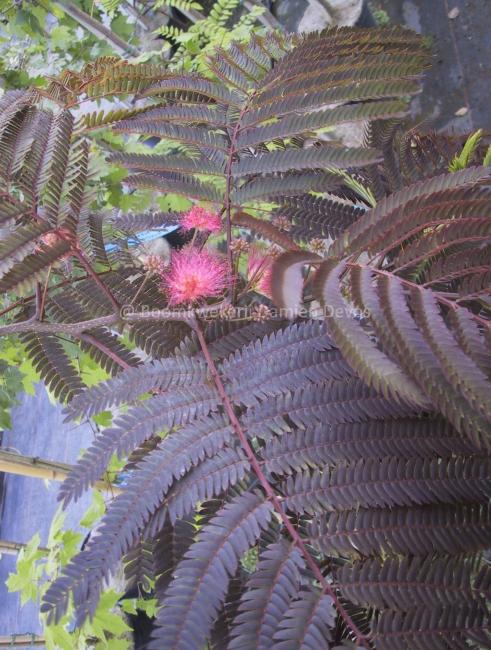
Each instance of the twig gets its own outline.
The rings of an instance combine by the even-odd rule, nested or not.
[[[23,307],[27,303],[32,301],[36,299],[36,294],[21,298],[2,310],[0,312],[0,317],[10,312],[19,307]],[[56,289],[67,285],[86,280],[91,276],[88,275],[80,277],[66,279],[51,286],[47,289]],[[112,271],[102,271],[98,273],[99,276],[104,275]]]
[[[279,499],[265,475],[258,460],[236,415],[231,402],[227,395],[222,381],[208,347],[204,335],[196,320],[192,326],[198,338],[203,353],[226,412],[234,430],[251,465],[259,481],[294,542],[301,552],[312,573],[322,586],[324,593],[329,594],[339,614],[343,619],[356,638],[358,644],[365,645],[368,641],[351,618],[339,600],[333,588],[327,581],[299,534],[284,511]]]
[[[70,2],[64,0],[60,0],[55,2],[59,7],[84,28],[90,32],[99,39],[108,42],[115,52],[121,56],[125,56],[129,54],[137,56],[140,52],[135,47],[127,43],[116,34],[99,22]]]
[[[103,292],[107,297],[111,303],[115,311],[115,312],[119,312],[120,306],[110,290],[102,281],[99,276],[92,267],[89,261],[85,257],[84,253],[79,248],[73,247],[71,252],[81,264],[89,276],[93,279],[96,284]]]
[[[86,321],[74,323],[51,323],[42,321],[38,321],[35,317],[21,322],[17,322],[6,325],[0,327],[0,336],[12,334],[17,334],[25,332],[33,332],[51,334],[65,334],[77,336],[86,330],[98,327],[109,326],[116,324],[119,319],[119,314],[111,314]]]
[[[39,312],[37,315],[37,319],[41,322],[43,319],[46,299],[52,268],[52,264],[50,264],[48,270],[46,281],[44,287],[39,308]]]
[[[104,354],[111,359],[123,369],[128,369],[133,366],[129,364],[116,353],[92,335],[83,333],[77,337],[81,340],[86,342],[100,350]]]
[[[38,321],[35,316],[27,320],[0,326],[0,336],[29,332],[52,334],[65,334],[77,337],[88,330],[100,327],[109,327],[115,325],[119,322],[124,323],[129,323],[147,321],[177,321],[189,323],[196,318],[217,315],[223,307],[228,305],[228,302],[222,302],[196,309],[184,309],[178,310],[164,309],[139,312],[133,312],[132,307],[128,305],[129,313],[124,306],[120,312],[84,321],[72,323],[52,323]]]

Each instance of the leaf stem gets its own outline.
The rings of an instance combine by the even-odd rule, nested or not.
[[[84,341],[100,350],[104,355],[110,358],[118,365],[122,368],[126,370],[133,367],[123,359],[115,352],[108,347],[91,334],[83,333],[79,335],[80,340]]]
[[[359,645],[367,644],[367,639],[356,625],[340,602],[333,588],[326,579],[294,526],[284,511],[279,498],[266,477],[250,443],[236,415],[230,399],[227,395],[221,378],[207,344],[202,330],[197,321],[191,324],[198,338],[201,348],[228,417],[247,457],[257,477],[267,496],[270,500],[295,544],[299,549],[314,576],[320,583],[324,592],[330,596],[339,614],[353,633]]]
[[[100,278],[96,271],[92,267],[91,263],[86,258],[82,250],[77,247],[73,247],[71,252],[81,264],[89,276],[93,279],[95,283],[108,298],[115,312],[119,313],[120,308],[119,304],[109,289]]]

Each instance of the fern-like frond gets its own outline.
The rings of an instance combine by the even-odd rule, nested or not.
[[[353,223],[364,214],[365,210],[361,207],[334,197],[328,198],[309,195],[305,195],[298,197],[287,197],[276,200],[280,206],[277,210],[277,215],[284,215],[293,222],[291,232],[295,238],[308,241],[312,238],[336,238]]]
[[[261,342],[249,344],[228,360],[223,362],[224,376],[228,379],[234,399],[248,406],[252,406],[259,398],[263,398],[298,388],[305,383],[334,379],[349,378],[353,373],[341,357],[338,350],[334,349],[328,336],[324,334],[322,326],[314,322],[311,329],[313,337],[309,337],[309,328],[293,326],[273,334]],[[264,368],[264,357],[269,358],[270,364],[268,368]]]
[[[392,420],[340,424],[328,427],[323,424],[318,424],[267,440],[261,454],[268,470],[279,475],[289,474],[310,468],[322,468],[342,461],[353,462],[364,459],[395,456],[401,459],[423,459],[435,456],[443,458],[450,457],[455,453],[472,454],[474,447],[460,436],[443,417],[425,419],[417,418],[404,418]]]
[[[315,519],[309,526],[309,540],[314,547],[328,554],[332,552],[350,556],[378,554],[424,555],[431,553],[441,553],[456,554],[463,552],[476,552],[487,548],[491,527],[491,512],[489,504],[458,504],[456,505],[433,505],[417,508],[368,509],[348,510]]]
[[[170,520],[173,524],[187,515],[196,507],[198,503],[206,501],[223,494],[246,477],[250,469],[249,463],[242,452],[234,448],[219,451],[212,459],[206,459],[195,468],[171,490],[161,507],[167,511]]]
[[[76,370],[57,337],[43,334],[30,333],[22,335],[21,339],[25,346],[26,353],[31,360],[32,364],[55,397],[62,402],[68,401],[83,390],[84,386]]]
[[[239,606],[234,626],[231,632],[232,639],[229,645],[230,650],[249,650],[254,647],[260,650],[267,650],[273,646],[273,639],[293,599],[298,598],[301,579],[300,571],[305,567],[298,549],[283,539],[270,545],[264,550],[259,559],[255,573],[249,578]]]
[[[406,204],[431,195],[456,188],[463,188],[468,187],[488,177],[490,173],[488,168],[477,167],[450,174],[442,175],[414,184],[409,187],[399,191],[380,201],[376,207],[361,218],[353,225],[343,238],[334,243],[332,250],[332,254],[341,256],[370,247],[372,241],[377,237],[384,238],[386,231],[394,227],[393,217],[396,210],[400,212],[402,207]]]
[[[66,413],[71,420],[83,416],[90,416],[112,407],[135,400],[147,392],[160,392],[181,387],[186,388],[203,385],[207,380],[208,372],[203,363],[197,360],[182,358],[171,358],[145,364],[133,369],[128,370],[118,376],[84,391],[67,408]]]
[[[476,597],[473,585],[473,576],[477,573],[481,560],[479,555],[464,559],[460,556],[436,556],[430,555],[408,558],[389,556],[383,560],[370,558],[353,564],[345,564],[336,574],[338,587],[346,598],[355,604],[381,609],[410,610],[423,604],[431,608],[435,606],[435,594],[438,594],[439,604],[448,606],[459,602],[471,600]]]
[[[97,543],[93,542],[69,563],[62,574],[50,587],[45,595],[42,611],[47,613],[50,620],[59,620],[66,610],[70,593],[74,594],[77,619],[80,623],[95,611],[102,586],[102,580],[113,573],[117,564],[133,545],[152,514],[158,507],[174,481],[179,478],[203,457],[215,455],[232,436],[232,429],[217,417],[182,429],[166,437],[159,446],[140,463],[129,479],[126,490],[111,503],[98,532]]]
[[[247,492],[237,497],[223,507],[211,521],[201,531],[197,542],[193,544],[180,564],[176,567],[175,576],[164,597],[162,613],[157,616],[157,628],[154,634],[154,641],[150,647],[161,648],[163,643],[169,649],[182,647],[185,642],[197,648],[204,644],[225,597],[229,581],[235,572],[240,558],[256,541],[260,533],[268,524],[272,510],[271,505],[257,493]]]
[[[328,169],[332,167],[362,166],[372,164],[380,158],[377,151],[366,148],[358,148],[344,149],[327,145],[323,146],[283,152],[279,151],[264,154],[257,157],[245,157],[238,163],[232,166],[232,175],[236,177],[265,173],[286,172],[292,170],[321,169]]]
[[[415,409],[407,405],[398,404],[384,398],[357,378],[351,377],[349,379],[333,380],[317,383],[311,383],[292,392],[250,408],[244,418],[249,434],[268,439],[272,433],[290,430],[290,422],[302,429],[318,422],[333,425],[349,422],[358,422],[411,415]]]
[[[9,271],[14,265],[22,261],[24,258],[33,253],[42,235],[50,231],[49,225],[45,223],[35,223],[17,228],[1,240],[0,245],[0,274],[3,275]]]
[[[97,436],[94,443],[72,469],[63,484],[58,496],[65,506],[73,499],[78,499],[80,495],[99,479],[113,454],[122,457],[146,440],[164,431],[186,423],[195,418],[207,414],[216,407],[218,401],[214,390],[208,387],[200,386],[200,400],[197,400],[195,392],[183,387],[179,392],[175,391],[170,395],[157,395],[146,401],[140,406],[136,406],[116,420],[113,427],[105,430]]]
[[[51,266],[69,253],[70,249],[70,244],[66,241],[60,241],[51,246],[43,246],[41,250],[27,256],[13,266],[0,280],[0,292],[5,292],[14,290],[21,291],[25,290],[33,286],[36,281],[40,281],[44,279]]]
[[[362,507],[378,507],[382,508],[437,503],[487,502],[491,489],[490,466],[490,458],[460,457],[448,459],[435,458],[430,461],[418,458],[402,459],[395,457],[385,457],[380,463],[377,459],[361,460],[347,464],[339,464],[331,471],[307,471],[288,478],[283,487],[287,507],[299,513],[322,513],[332,509],[339,510],[350,509],[355,502]]]
[[[331,630],[335,623],[336,616],[332,598],[320,589],[312,588],[300,590],[298,598],[293,601],[279,625],[274,637],[274,646],[280,650],[286,650],[293,647],[301,647],[307,650],[328,650],[330,646]]]
[[[160,156],[137,154],[123,154],[117,153],[110,157],[110,161],[126,167],[132,171],[145,171],[153,173],[170,172],[186,172],[196,174],[200,174],[223,175],[223,169],[217,168],[209,158],[195,158],[173,155]]]
[[[210,183],[200,181],[188,176],[178,173],[168,172],[164,172],[160,174],[155,174],[143,173],[130,176],[125,179],[125,183],[129,186],[135,188],[143,188],[157,190],[177,194],[194,199],[219,203],[221,196],[219,191]]]
[[[486,608],[477,603],[472,603],[446,607],[428,608],[424,606],[420,606],[410,611],[402,618],[399,612],[385,610],[377,621],[373,633],[375,644],[381,650],[404,650],[409,647],[419,650],[431,643],[431,647],[441,647],[464,648],[469,647],[468,640],[476,647],[485,647],[491,644],[491,618]]]
[[[399,100],[394,101],[384,101],[342,106],[332,109],[297,115],[292,115],[276,121],[269,125],[255,128],[247,127],[241,130],[236,143],[241,148],[272,141],[278,138],[288,138],[347,122],[380,118],[387,118],[404,113],[406,108],[405,103]]]

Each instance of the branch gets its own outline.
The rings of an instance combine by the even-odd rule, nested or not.
[[[140,53],[135,47],[127,43],[116,34],[99,22],[71,3],[64,0],[60,0],[54,3],[59,6],[62,10],[83,27],[99,39],[108,42],[115,52],[123,57],[129,55],[136,56]]]
[[[38,321],[35,317],[25,321],[8,324],[0,327],[0,336],[15,334],[19,334],[25,332],[31,332],[51,334],[66,334],[76,336],[89,329],[105,326],[110,326],[116,324],[120,317],[116,314],[111,314],[86,321],[74,323],[50,323],[42,321]]]
[[[30,302],[36,299],[37,293],[29,296],[21,298],[10,305],[6,307],[0,311],[0,317],[19,307],[22,307],[26,305],[26,303]],[[62,281],[55,284],[48,288],[49,291],[68,285],[73,284],[77,282],[83,281],[91,277],[89,274],[85,276],[79,277],[66,279]],[[99,276],[111,273],[111,271],[100,271],[98,274]]]
[[[133,312],[133,306],[129,305],[122,307],[119,313],[112,314],[84,321],[72,323],[61,322],[51,323],[37,320],[35,316],[28,320],[0,326],[0,336],[30,332],[53,334],[65,334],[81,338],[82,333],[98,327],[109,327],[115,325],[119,322],[128,323],[152,320],[157,321],[177,321],[184,322],[189,324],[199,317],[218,316],[221,309],[229,303],[222,302],[196,309],[171,310],[171,309],[152,310],[140,312]]]
[[[339,614],[356,637],[357,643],[363,646],[367,644],[367,639],[358,628],[339,600],[333,587],[329,584],[297,531],[284,511],[279,499],[265,475],[258,460],[236,415],[231,402],[227,395],[222,381],[208,347],[204,336],[199,324],[195,321],[193,325],[202,350],[226,412],[245,453],[259,481],[295,544],[299,549],[314,576],[322,586],[324,593],[329,594]]]

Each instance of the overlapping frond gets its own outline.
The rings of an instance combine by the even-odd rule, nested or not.
[[[316,355],[338,354],[321,321],[290,324],[254,342],[230,329],[231,354],[217,352],[222,377],[242,406],[240,418],[251,440],[264,440],[255,450],[291,518],[303,517],[307,541],[321,554],[359,558],[401,555],[420,557],[420,568],[437,552],[449,558],[424,577],[443,580],[451,592],[445,603],[449,606],[461,603],[460,594],[480,598],[468,583],[477,572],[463,554],[485,549],[489,535],[489,456],[475,454],[475,448],[439,415],[423,416],[415,407],[387,400],[345,371],[340,379],[321,380],[294,391],[288,383],[288,369],[304,362],[306,373],[315,372]],[[243,486],[250,473],[249,461],[242,455],[226,416],[209,415],[168,434],[160,443],[157,438],[133,466],[125,494],[115,499],[99,531],[102,541],[80,554],[73,567],[50,588],[44,607],[60,617],[69,593],[74,593],[80,620],[92,609],[103,578],[144,532],[148,540],[182,525],[180,519],[191,516],[198,504],[227,494],[233,486]],[[267,647],[273,643],[295,648],[299,638],[306,638],[311,648],[324,646],[335,632],[332,598],[310,586],[297,550],[284,540],[276,541],[260,557],[258,567],[242,588],[241,601],[231,621],[230,647]],[[237,565],[227,551],[227,573],[220,570],[222,550],[208,570],[205,566],[211,557],[199,537],[162,581],[167,590],[161,601],[182,613],[175,617],[160,616],[155,644],[164,642],[180,648],[191,633],[194,641],[209,638],[212,624],[225,606],[229,586]],[[137,395],[153,386],[153,368],[144,366],[126,371],[103,386],[103,394],[110,396],[113,385],[117,399]],[[353,600],[353,607],[379,607],[383,614],[392,604],[390,590],[368,584],[369,605],[358,595],[356,577],[345,570],[337,579],[344,599]],[[126,434],[116,422],[114,441],[128,452],[139,443],[130,437],[146,430],[143,419],[146,402],[135,409],[135,427]],[[68,500],[87,487],[86,479],[97,466],[96,479],[104,465],[89,459],[76,484],[64,483],[63,492]],[[149,404],[168,395],[168,409],[177,408],[181,389],[168,378],[165,395],[152,397]],[[426,587],[419,582],[406,584],[398,571],[407,603]],[[212,603],[204,601],[209,575],[220,584]],[[202,375],[198,372],[194,402],[202,398]],[[252,404],[244,397],[253,385],[260,389]],[[219,330],[208,334],[211,347],[223,334]],[[90,567],[79,585],[80,567]],[[183,357],[162,362],[164,366],[172,366]],[[100,409],[110,397],[103,396],[95,408]],[[401,626],[407,618],[401,601]],[[452,583],[447,574],[451,568],[457,575]],[[231,527],[225,528],[222,535],[234,535]],[[311,622],[298,612],[311,612]],[[276,391],[272,382],[278,382],[282,390]],[[246,489],[243,495],[252,498],[254,494]],[[483,573],[481,590],[487,584]],[[158,420],[168,416],[158,412]]]
[[[476,575],[482,562],[481,556],[477,555],[464,559],[458,556],[427,556],[402,557],[390,556],[383,560],[370,558],[353,564],[345,564],[336,574],[338,585],[344,596],[354,603],[365,606],[375,606],[379,609],[409,610],[420,605],[434,606],[436,593],[441,605],[450,606],[460,601],[471,600],[477,596],[472,580]]]
[[[365,213],[364,208],[347,201],[343,201],[333,197],[327,198],[311,195],[305,195],[298,197],[286,197],[278,200],[277,214],[286,217],[292,221],[291,234],[296,238],[306,241],[315,238],[336,238],[360,217]]]
[[[214,417],[182,429],[178,433],[167,436],[158,447],[141,462],[128,481],[127,489],[111,503],[104,521],[99,529],[97,539],[71,561],[58,581],[53,583],[46,594],[42,610],[48,613],[50,620],[58,620],[66,610],[69,597],[73,591],[79,623],[95,611],[104,578],[113,573],[117,564],[132,546],[137,537],[161,503],[175,479],[180,479],[184,473],[206,456],[214,456],[231,436],[231,429],[223,420]],[[72,497],[67,484],[66,500]]]
[[[264,550],[259,559],[257,569],[248,581],[240,603],[232,632],[232,639],[229,645],[230,650],[247,650],[254,648],[265,650],[272,647],[275,635],[293,599],[298,597],[301,581],[300,571],[304,566],[299,550],[283,539],[270,545]]]
[[[126,371],[122,374],[105,382],[86,390],[70,403],[66,411],[67,415],[72,419],[83,416],[91,416],[109,408],[136,400],[145,393],[149,392],[160,393],[172,388],[190,388],[194,386],[201,386],[206,382],[208,371],[202,362],[193,359],[179,358],[170,358],[145,364],[134,369]]]
[[[329,330],[346,359],[365,380],[386,394],[410,400],[426,408],[437,408],[461,431],[469,436],[478,446],[488,446],[491,419],[490,380],[484,337],[489,329],[489,310],[475,299],[489,294],[490,260],[487,254],[490,240],[490,219],[489,168],[473,167],[455,173],[436,176],[407,187],[385,198],[349,227],[330,249],[330,253],[344,259],[338,263],[330,260],[321,266],[316,279],[316,293],[326,309]],[[368,253],[369,261],[361,264],[357,259],[362,252]],[[467,303],[456,301],[461,295],[466,297]]]
[[[444,553],[455,554],[480,551],[487,548],[491,527],[491,513],[489,504],[480,504],[434,505],[417,508],[396,507],[391,509],[369,509],[347,510],[314,519],[309,528],[309,539],[313,546],[326,553],[337,553],[351,556],[390,553],[405,555],[422,555],[434,553]]]
[[[157,627],[151,647],[182,648],[187,643],[199,648],[204,644],[225,597],[229,581],[234,574],[240,558],[256,541],[262,529],[266,527],[271,516],[272,506],[258,494],[251,492],[246,492],[225,505],[209,523],[204,526],[196,543],[192,545],[182,562],[176,567],[174,580],[164,596],[162,613],[157,617]]]
[[[429,609],[423,606],[418,607],[408,612],[402,621],[400,612],[389,610],[384,611],[377,622],[374,632],[374,640],[378,648],[382,650],[404,650],[409,647],[417,650],[425,648],[429,643],[433,647],[467,648],[469,640],[476,647],[484,647],[489,646],[491,639],[491,620],[487,609],[476,603],[466,604],[456,606],[433,608]]]
[[[444,459],[435,458],[431,460],[417,458],[405,459],[386,457],[381,461],[377,459],[361,460],[344,465],[340,463],[331,471],[312,471],[300,472],[286,481],[283,486],[287,507],[297,512],[318,513],[349,508],[355,503],[362,507],[375,507],[384,508],[435,503],[487,502],[491,489],[490,458],[460,457]]]
[[[329,595],[323,593],[322,589],[312,588],[301,590],[298,598],[293,601],[279,625],[274,637],[274,644],[278,649],[285,650],[294,647],[299,647],[311,650],[321,649],[328,650],[330,646],[331,635],[330,630],[335,624],[336,617],[332,599]]]
[[[222,83],[198,75],[170,74],[156,83],[147,87],[142,95],[170,102],[180,99],[177,104],[155,108],[114,125],[117,132],[133,132],[191,146],[199,155],[191,160],[175,155],[157,158],[119,156],[121,162],[139,173],[126,180],[132,187],[147,187],[185,194],[189,197],[225,205],[229,199],[236,210],[248,203],[269,199],[279,200],[294,195],[309,195],[312,190],[325,191],[341,183],[329,170],[338,167],[370,166],[382,160],[380,151],[369,148],[350,148],[337,145],[306,146],[306,136],[315,136],[317,131],[343,123],[363,120],[396,118],[405,114],[408,105],[403,98],[419,91],[418,79],[426,64],[426,57],[419,41],[403,29],[379,30],[377,46],[358,41],[358,33],[331,29],[320,34],[307,68],[301,58],[311,47],[310,38],[300,39],[276,35],[273,47],[269,37],[256,36],[248,45],[234,44],[226,50],[220,50],[210,59],[210,69]],[[220,192],[204,186],[198,175],[209,173],[222,176],[225,181]],[[211,164],[209,152],[221,153],[220,164]]]
[[[76,105],[82,101],[117,95],[131,95],[143,92],[149,85],[164,77],[168,74],[164,67],[147,63],[139,64],[132,64],[127,61],[116,56],[103,56],[90,63],[85,64],[80,71],[66,70],[57,77],[53,78],[47,88],[42,91],[43,95],[63,106],[70,107]],[[100,121],[102,117],[95,117],[87,116],[87,127],[93,125],[94,121]],[[131,111],[125,111],[124,115],[131,114]]]
[[[331,269],[326,266],[318,276],[323,302],[336,308],[336,318],[328,317],[333,336],[349,362],[368,382],[382,390],[397,390],[398,394],[424,405],[426,400],[415,396],[425,394],[458,429],[470,436],[476,444],[487,446],[491,413],[489,401],[490,378],[473,359],[461,347],[455,337],[451,319],[447,316],[448,304],[454,312],[467,312],[466,307],[446,301],[442,302],[432,291],[412,283],[406,284],[397,275],[357,264],[348,267],[343,263]],[[342,295],[340,277],[345,270],[349,279],[353,304],[367,316],[366,323],[354,317],[354,310]],[[378,336],[373,339],[372,332]]]
[[[30,333],[21,336],[26,352],[35,368],[54,396],[62,402],[68,401],[83,390],[84,386],[74,365],[56,336],[36,333]]]

